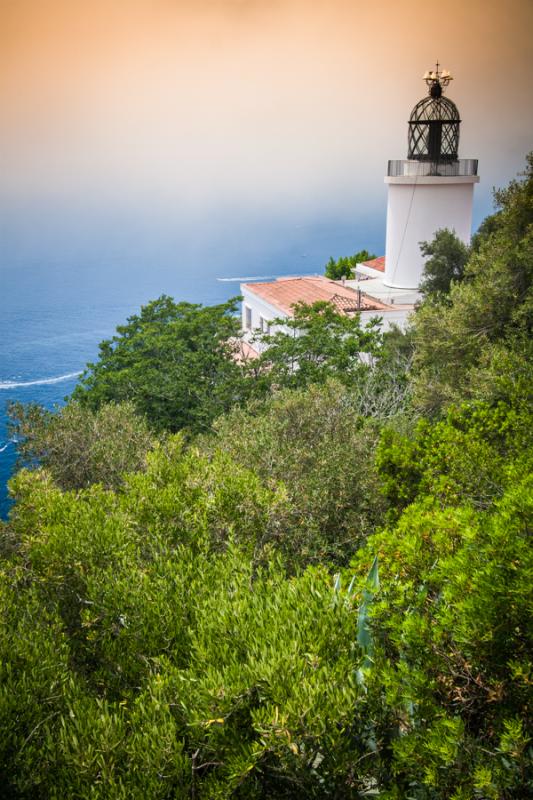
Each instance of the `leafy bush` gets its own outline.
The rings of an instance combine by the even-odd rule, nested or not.
[[[360,413],[359,397],[334,380],[322,386],[313,385],[305,390],[280,392],[266,402],[253,404],[244,409],[236,409],[215,423],[215,437],[205,442],[208,451],[218,449],[228,453],[234,461],[252,470],[266,487],[284,486],[288,502],[279,507],[270,529],[271,540],[288,558],[293,567],[311,562],[346,563],[365,538],[383,520],[384,506],[379,490],[379,481],[374,465],[374,455],[380,430],[373,420],[364,420]]]
[[[359,315],[349,316],[340,313],[328,301],[318,301],[310,305],[299,303],[294,306],[292,318],[273,320],[273,326],[278,326],[274,333],[258,335],[265,348],[259,358],[252,361],[248,366],[248,375],[252,380],[251,391],[260,396],[278,388],[302,388],[312,384],[323,383],[332,377],[348,385],[353,385],[364,379],[369,370],[369,361],[380,352],[382,339],[377,316],[362,328]],[[362,354],[367,354],[366,360]]]
[[[148,452],[156,445],[156,438],[143,418],[136,414],[133,404],[129,402],[120,404],[106,403],[94,412],[76,402],[71,402],[54,413],[36,405],[12,404],[10,408],[11,432],[15,434],[21,462],[34,466],[41,465],[48,469],[60,487],[66,489],[82,488],[96,482],[101,483],[107,488],[116,488],[122,483],[124,473],[145,469]]]
[[[469,248],[456,236],[454,232],[447,229],[441,229],[436,231],[434,238],[431,242],[423,242],[419,244],[422,254],[426,259],[420,290],[426,299],[432,297],[443,302],[450,289],[452,281],[459,282],[463,279],[465,267],[470,254]]]
[[[382,488],[395,515],[416,499],[431,495],[446,505],[470,504],[481,509],[490,507],[507,490],[512,469],[521,469],[526,475],[533,465],[531,417],[527,400],[517,397],[512,406],[502,401],[494,405],[478,402],[450,409],[445,419],[433,424],[424,419],[419,422],[413,436],[409,437],[390,429],[384,431],[377,452],[377,465],[382,481]]]
[[[363,576],[372,558],[379,554],[381,590],[372,607],[371,623],[374,639],[373,665],[366,673],[370,704],[376,704],[375,717],[396,720],[387,738],[391,748],[393,783],[380,797],[449,798],[515,798],[527,796],[533,788],[533,751],[528,737],[532,638],[528,610],[531,606],[533,567],[529,537],[532,512],[532,481],[518,469],[510,475],[509,488],[490,510],[481,513],[464,507],[441,509],[437,499],[426,495],[408,508],[395,527],[371,538],[353,566]]]
[[[340,280],[345,277],[349,279],[354,277],[354,270],[357,264],[363,262],[375,259],[377,255],[369,253],[365,248],[348,257],[341,257],[336,261],[331,257],[325,267],[325,276],[333,280]]]
[[[232,524],[235,537],[247,538],[247,529],[256,525],[243,504],[250,499],[250,483],[229,474],[226,461],[213,486],[196,479],[193,461],[178,463],[154,452],[147,474],[133,475],[119,497],[96,486],[77,494],[60,492],[41,472],[21,472],[15,482],[17,513],[11,524],[19,546],[3,563],[0,584],[5,588],[3,613],[8,624],[1,640],[6,702],[0,708],[2,728],[10,731],[4,752],[13,797],[77,797],[179,797],[284,796],[295,790],[305,797],[345,790],[344,752],[351,747],[344,732],[351,723],[357,690],[354,668],[359,654],[350,637],[353,624],[353,605],[336,602],[327,570],[319,569],[289,580],[277,560],[260,569],[248,550],[231,545],[213,549],[212,522]]]

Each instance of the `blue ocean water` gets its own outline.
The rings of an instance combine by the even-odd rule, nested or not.
[[[214,236],[201,231],[180,232],[179,236],[140,236],[133,231],[114,242],[97,230],[90,236],[40,236],[33,229],[31,247],[15,225],[4,238],[0,255],[0,287],[2,302],[0,318],[0,516],[6,518],[10,505],[6,484],[16,463],[16,443],[10,440],[7,430],[7,406],[11,401],[36,402],[50,409],[61,404],[72,391],[85,364],[97,357],[99,342],[113,335],[115,328],[147,302],[164,293],[181,300],[209,305],[225,301],[239,292],[239,279],[274,277],[279,275],[320,273],[329,256],[339,257],[366,245],[381,253],[383,221],[377,219],[372,229],[347,221],[299,225],[279,224],[261,228],[232,226]]]

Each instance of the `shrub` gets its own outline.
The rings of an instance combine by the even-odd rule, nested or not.
[[[54,413],[36,405],[13,404],[10,408],[11,428],[17,439],[17,445],[22,462],[34,466],[41,465],[47,468],[59,486],[65,489],[76,489],[86,487],[93,483],[100,483],[107,488],[116,488],[121,484],[125,473],[145,469],[148,452],[156,445],[156,438],[143,418],[137,415],[132,403],[107,403],[94,412],[74,401]]]

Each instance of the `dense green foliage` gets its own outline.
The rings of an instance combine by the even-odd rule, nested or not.
[[[336,261],[331,257],[325,267],[325,276],[333,280],[340,280],[344,278],[350,279],[354,277],[354,270],[357,264],[377,258],[376,255],[370,253],[365,249],[359,251],[351,256],[341,257]]]
[[[380,705],[375,717],[396,720],[396,732],[383,730],[391,748],[395,791],[378,795],[385,797],[446,798],[523,798],[533,790],[532,756],[530,732],[531,670],[531,615],[533,566],[529,539],[532,510],[532,479],[515,470],[506,493],[489,511],[476,511],[469,503],[448,507],[428,493],[406,509],[395,527],[372,538],[357,561],[379,554],[381,586],[371,619],[376,642],[373,663],[368,675],[369,693]]]
[[[279,324],[274,334],[257,334],[267,349],[259,359],[241,364],[235,357],[239,347],[239,320],[231,314],[235,311],[235,300],[219,306],[205,307],[173,302],[169,297],[162,297],[141,309],[140,315],[133,315],[125,326],[119,326],[114,337],[101,343],[99,361],[88,366],[73,394],[73,399],[78,408],[62,412],[63,423],[54,423],[50,416],[35,409],[25,411],[19,406],[13,413],[15,426],[27,441],[25,455],[38,457],[48,450],[48,442],[36,443],[41,440],[44,420],[51,425],[66,427],[75,414],[82,421],[83,409],[98,410],[109,404],[129,403],[146,419],[154,430],[176,432],[185,428],[193,434],[207,431],[218,416],[252,397],[263,397],[280,388],[299,388],[326,381],[331,377],[354,385],[364,379],[368,369],[360,354],[377,355],[382,341],[377,319],[363,328],[358,317],[347,317],[325,302],[295,305],[293,318],[273,321]],[[81,427],[87,427],[90,419],[87,415]],[[31,450],[34,441],[38,449]]]
[[[478,509],[490,508],[502,496],[517,473],[527,475],[533,468],[533,431],[531,427],[530,397],[518,397],[512,405],[501,402],[491,405],[480,402],[450,409],[445,420],[433,424],[424,419],[419,422],[410,438],[389,428],[383,432],[377,456],[383,490],[396,516],[412,501],[429,494],[448,506],[467,503]]]
[[[464,279],[459,283],[453,283],[444,301],[424,303],[416,315],[414,327],[415,350],[414,369],[414,388],[416,403],[425,414],[434,415],[452,403],[458,403],[467,398],[506,397],[510,381],[506,377],[507,387],[501,380],[501,375],[513,376],[516,367],[517,377],[524,373],[524,365],[530,362],[533,306],[533,152],[528,158],[527,169],[522,180],[512,182],[508,188],[495,194],[500,211],[477,237],[475,249],[465,268]],[[514,364],[510,371],[500,369],[501,362]]]
[[[381,336],[377,319],[363,327],[358,316],[348,316],[340,313],[327,301],[318,301],[311,305],[299,303],[294,306],[292,318],[273,320],[274,333],[261,335],[260,339],[267,347],[258,359],[250,363],[256,385],[255,392],[269,391],[273,386],[283,388],[301,388],[314,383],[323,383],[333,376],[347,384],[356,384],[369,369],[361,357],[362,353],[373,355],[378,354]]]
[[[73,401],[54,413],[34,404],[12,404],[10,408],[11,432],[17,439],[20,459],[23,464],[41,465],[47,468],[58,485],[65,489],[82,488],[99,481],[107,488],[115,488],[122,483],[124,473],[142,470],[146,463],[146,455],[155,445],[156,439],[143,418],[137,414],[131,401],[120,404],[106,403],[95,411]]]
[[[498,423],[481,409],[479,425],[499,447],[498,430],[503,429],[510,455],[500,489],[483,509],[456,496],[462,468],[453,479],[454,460],[479,459],[475,435],[458,442],[455,419],[440,425],[440,451],[428,439],[414,462],[427,459],[421,478],[411,481],[411,464],[397,468],[397,494],[408,481],[411,503],[391,527],[371,535],[343,576],[334,580],[326,565],[288,577],[266,533],[287,499],[282,487],[264,487],[262,480],[218,451],[206,458],[174,441],[149,455],[148,471],[129,477],[118,495],[96,487],[77,494],[59,491],[42,472],[22,472],[14,482],[17,507],[6,535],[2,578],[5,627],[2,636],[2,693],[3,761],[10,764],[9,789],[15,797],[332,797],[357,798],[374,788],[384,798],[522,797],[529,786],[527,729],[530,674],[528,624],[532,580],[528,530],[532,493],[521,456],[525,433],[512,410],[500,407]],[[441,464],[453,477],[433,494],[423,479]],[[366,591],[366,574],[377,554],[380,586]],[[395,460],[394,445],[383,443],[382,461]]]
[[[175,304],[170,297],[163,296],[143,307],[139,315],[132,315],[125,326],[119,326],[114,337],[101,343],[98,362],[89,365],[72,396],[82,404],[96,409],[104,403],[129,401],[158,428],[174,431],[187,427],[195,431],[208,429],[213,419],[239,399],[239,369],[233,358],[233,339],[239,332],[239,322],[235,315],[236,299],[218,306],[204,307],[183,302]]]
[[[34,407],[13,410],[27,464],[10,483],[15,502],[8,523],[0,523],[0,797],[16,800],[276,800],[359,800],[522,800],[533,795],[532,692],[533,612],[533,439],[530,352],[532,159],[525,177],[497,195],[500,210],[483,225],[475,238],[462,280],[426,295],[410,332],[379,334],[323,305],[298,308],[291,332],[274,334],[259,364],[240,366],[230,360],[234,327],[229,308],[202,309],[162,299],[149,306],[102,346],[100,362],[89,369],[74,401],[54,416]],[[199,373],[206,398],[185,387]],[[194,330],[205,319],[209,337]]]
[[[329,382],[322,387],[314,385],[305,390],[279,392],[270,402],[254,403],[245,409],[237,409],[216,422],[214,438],[207,439],[204,446],[208,449],[216,448],[230,455],[234,462],[251,468],[266,488],[282,487],[287,500],[271,518],[270,539],[285,556],[288,567],[319,561],[334,564],[346,563],[364,539],[383,519],[385,506],[380,496],[378,474],[373,462],[380,428],[373,421],[362,418],[359,397],[337,382]]]
[[[422,242],[420,246],[422,254],[426,259],[422,281],[419,288],[425,297],[436,295],[442,300],[442,295],[446,295],[450,289],[452,281],[459,282],[463,279],[465,266],[469,257],[469,248],[456,236],[454,232],[447,229],[440,229],[435,234],[434,239],[430,242]]]

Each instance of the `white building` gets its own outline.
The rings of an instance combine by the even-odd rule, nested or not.
[[[251,340],[254,331],[268,332],[273,319],[291,316],[293,305],[299,302],[310,304],[318,300],[329,300],[343,313],[360,313],[362,325],[372,317],[381,316],[384,331],[394,324],[403,329],[420,295],[418,289],[423,273],[424,261],[420,251],[420,242],[432,240],[437,230],[443,228],[451,229],[466,243],[470,242],[474,183],[479,181],[476,159],[458,159],[458,148],[461,122],[457,106],[442,93],[452,79],[447,70],[439,71],[439,64],[436,69],[423,75],[429,91],[413,108],[409,122],[407,159],[388,162],[387,176],[388,196],[386,242],[386,256],[357,265],[354,280],[336,282],[320,277],[281,278],[273,282],[243,284],[242,327]]]
[[[377,315],[383,319],[383,328],[387,329],[392,324],[404,325],[408,313],[412,310],[412,305],[406,306],[385,303],[367,293],[350,287],[341,282],[333,281],[322,276],[281,278],[271,282],[261,282],[241,284],[242,304],[242,327],[251,341],[255,332],[270,333],[274,331],[273,320],[291,317],[294,306],[298,303],[311,304],[318,301],[324,301],[332,303],[340,313],[351,315],[359,314],[363,326]],[[284,328],[278,323],[277,330]],[[260,346],[255,342],[254,347]]]

